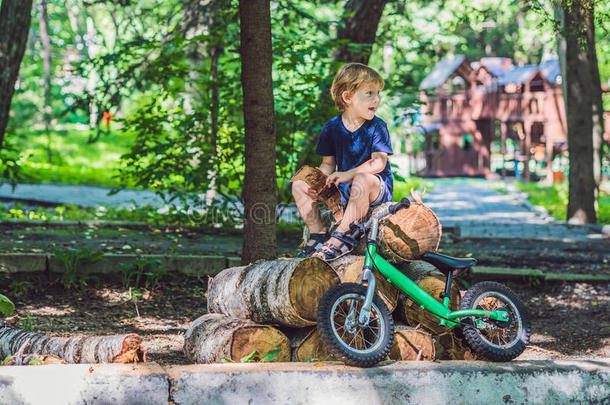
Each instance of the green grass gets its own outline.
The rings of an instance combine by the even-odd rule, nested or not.
[[[20,163],[21,171],[21,182],[30,183],[49,183],[78,184],[113,187],[119,185],[118,180],[114,177],[119,166],[119,160],[121,155],[127,152],[131,141],[128,136],[124,135],[118,131],[112,131],[108,134],[102,134],[100,139],[96,142],[91,144],[87,143],[90,131],[86,130],[56,130],[50,132],[50,139],[43,130],[31,130],[26,133],[8,134],[8,138],[22,156]],[[51,158],[49,161],[49,143],[50,145]]]
[[[393,201],[400,201],[401,198],[406,197],[411,199],[411,189],[419,191],[421,195],[425,187],[426,191],[431,191],[433,187],[432,182],[420,177],[411,176],[404,178],[404,181],[396,180],[395,178],[394,185],[394,196]]]
[[[542,186],[536,183],[530,183],[514,182],[517,189],[528,194],[528,201],[535,205],[542,206],[548,211],[550,215],[559,220],[566,221],[568,198],[568,187],[567,183],[555,184],[551,186]],[[598,199],[598,224],[610,224],[610,194],[600,189],[600,195]]]

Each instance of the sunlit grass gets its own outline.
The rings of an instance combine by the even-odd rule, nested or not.
[[[566,220],[568,200],[568,186],[567,182],[551,185],[553,186],[543,186],[536,183],[529,183],[515,182],[516,187],[521,191],[528,193],[528,201],[535,205],[542,206],[548,211],[550,215],[559,220]],[[602,189],[598,200],[598,224],[610,224],[610,194]]]

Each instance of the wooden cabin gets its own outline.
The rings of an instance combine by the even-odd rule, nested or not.
[[[556,153],[566,148],[566,127],[558,60],[549,60],[537,65],[514,67],[510,58],[484,58],[472,64],[465,56],[443,58],[421,84],[421,98],[425,105],[422,112],[422,125],[426,138],[425,143],[426,167],[422,175],[432,177],[459,176],[490,176],[491,142],[499,141],[501,153],[505,157],[507,140],[511,138],[518,149],[514,154],[514,159],[524,162],[524,177],[530,179],[528,162],[532,159],[546,163],[547,172],[551,175],[551,160]]]

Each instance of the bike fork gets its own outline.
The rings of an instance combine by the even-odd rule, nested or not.
[[[360,326],[367,326],[370,320],[371,309],[373,298],[375,291],[375,278],[373,274],[370,266],[365,266],[363,270],[362,276],[360,281],[361,285],[363,281],[367,281],[368,284],[365,299],[358,318],[358,322]]]

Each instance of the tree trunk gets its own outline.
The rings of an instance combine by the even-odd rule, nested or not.
[[[332,266],[342,282],[346,283],[349,282],[357,283],[360,279],[364,263],[364,256],[346,255],[332,262]],[[399,291],[395,286],[391,284],[382,276],[376,273],[375,281],[376,283],[376,293],[380,296],[391,312],[395,309],[398,301]]]
[[[213,278],[209,285],[207,298],[209,312],[219,313],[236,318],[247,319],[262,323],[278,323],[286,326],[299,327],[315,324],[319,301],[328,289],[339,282],[339,278],[327,263],[317,258],[308,258],[304,259],[282,259],[274,261],[261,261],[245,266],[226,269]]]
[[[596,223],[597,203],[601,173],[601,147],[603,132],[601,89],[600,79],[595,47],[594,16],[594,0],[579,0],[567,1],[563,0],[555,6],[562,28],[559,41],[559,50],[566,115],[569,156],[569,199],[567,211],[567,220],[571,223]]]
[[[418,361],[422,360],[431,361],[435,359],[435,340],[431,334],[422,330],[409,327],[397,327],[393,343],[389,354],[388,355],[392,360],[413,361]]]
[[[15,88],[15,83],[17,79],[20,65],[24,54],[31,21],[31,16],[32,0],[2,0],[0,3],[0,148],[1,150],[4,138],[4,134],[8,123],[11,101]]]
[[[356,62],[367,64],[369,59],[376,35],[377,27],[387,0],[350,0],[345,4],[344,14],[342,18],[342,23],[337,33],[337,39],[345,42],[335,50],[334,57],[335,61]],[[354,45],[360,45],[355,48]]]
[[[290,361],[290,343],[287,337],[280,331],[270,326],[257,324],[249,320],[237,319],[218,314],[206,314],[194,321],[185,333],[184,353],[190,361],[198,363],[208,363],[219,362],[224,358],[239,362],[243,358],[255,351],[261,356],[273,350],[281,350],[274,361]]]
[[[276,167],[276,142],[272,74],[272,55],[270,9],[270,0],[241,0],[239,4],[240,14],[240,28],[243,100],[245,135],[245,170],[243,191],[244,209],[244,218],[242,263],[246,264],[258,259],[272,259],[276,257],[276,217],[275,213],[277,201]]]
[[[49,34],[48,0],[41,0],[41,7],[40,30],[41,39],[43,46],[44,84],[44,95],[43,118],[45,129],[45,133],[47,137],[47,157],[48,163],[52,163],[51,134],[50,135],[51,105],[51,46]]]
[[[15,355],[18,359],[23,355],[38,355],[42,356],[49,355],[57,356],[69,363],[121,363],[142,362],[146,361],[145,353],[139,348],[143,338],[135,334],[99,336],[54,337],[26,331],[8,326],[2,326],[0,330],[0,358],[4,358],[9,355]]]

